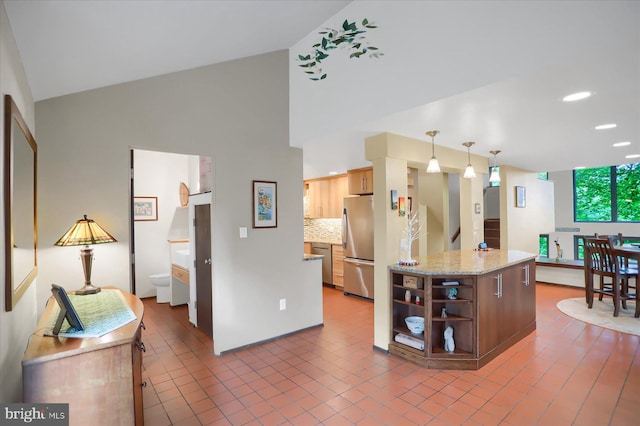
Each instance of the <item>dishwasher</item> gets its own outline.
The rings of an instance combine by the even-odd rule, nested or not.
[[[332,284],[332,264],[331,243],[326,243],[312,242],[311,247],[312,254],[323,255],[322,262],[322,278],[323,284]]]

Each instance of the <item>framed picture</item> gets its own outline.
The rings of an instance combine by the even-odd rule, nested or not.
[[[398,208],[398,199],[397,190],[391,190],[391,210],[397,210]]]
[[[273,228],[277,227],[277,183],[270,181],[259,181],[253,180],[253,228]]]
[[[526,207],[526,188],[522,186],[517,186],[515,187],[516,191],[516,207],[520,207],[522,208]]]
[[[54,335],[58,335],[62,326],[64,319],[66,319],[71,327],[78,331],[84,330],[84,325],[80,319],[64,288],[53,283],[51,290],[60,308],[60,311],[52,332]]]
[[[157,197],[144,197],[134,197],[133,205],[133,209],[134,221],[158,221]]]
[[[399,215],[400,216],[405,216],[406,212],[406,210],[405,197],[399,197],[398,205]]]

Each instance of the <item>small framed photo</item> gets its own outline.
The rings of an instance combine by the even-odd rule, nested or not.
[[[134,221],[158,221],[158,212],[157,197],[152,197],[142,196],[140,197],[134,197],[133,206],[133,211]]]
[[[261,181],[253,180],[253,228],[273,228],[277,227],[277,182],[269,181]]]
[[[405,216],[406,214],[406,201],[405,197],[399,197],[398,200],[398,208],[399,216]]]
[[[397,210],[398,208],[398,199],[397,190],[391,190],[390,194],[391,206],[391,210]]]
[[[526,188],[522,186],[517,186],[515,187],[516,193],[516,207],[518,207],[522,208],[526,207]]]

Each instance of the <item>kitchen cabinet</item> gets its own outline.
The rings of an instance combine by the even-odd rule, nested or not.
[[[351,195],[356,195],[373,194],[373,167],[368,167],[366,168],[347,170],[348,188],[348,193]]]
[[[496,250],[491,252],[455,251],[436,254],[420,258],[420,265],[414,266],[390,265],[391,323],[391,340],[388,351],[428,368],[441,369],[478,369],[536,329],[535,302],[535,255],[521,252]],[[425,318],[424,332],[412,335],[405,323],[406,316],[420,316]],[[452,326],[455,350],[451,352],[444,349],[444,330]],[[455,288],[455,298],[450,296]]]
[[[304,188],[306,200],[305,207],[305,217],[310,218],[339,218],[342,214],[342,205],[344,197],[348,195],[347,190],[347,177],[344,173],[343,175],[332,176],[323,178],[308,180],[304,182]]]
[[[516,266],[499,270],[483,276],[479,278],[478,295],[479,327],[483,332],[479,339],[479,355],[484,356],[519,333],[523,329],[535,322],[535,262],[533,260]]]
[[[124,301],[136,316],[135,320],[100,337],[88,338],[62,338],[44,335],[45,330],[49,330],[59,311],[57,303],[50,298],[34,333],[30,338],[22,362],[23,392],[23,403],[69,403],[69,424],[116,425],[144,425],[142,389],[147,384],[142,381],[142,353],[145,349],[142,339],[144,305],[140,299],[129,293],[120,290],[103,288],[102,292],[119,291]],[[81,317],[85,314],[79,311]]]
[[[343,288],[344,282],[344,257],[343,246],[336,244],[332,244],[332,284],[339,288]]]
[[[304,254],[312,254],[312,243],[310,242],[305,242],[304,245]]]

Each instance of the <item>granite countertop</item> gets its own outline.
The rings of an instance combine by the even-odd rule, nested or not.
[[[516,250],[496,250],[486,251],[464,250],[459,250],[433,254],[417,258],[419,264],[414,266],[396,265],[398,264],[389,265],[389,269],[393,271],[425,274],[430,275],[440,274],[461,275],[479,275],[526,261],[535,259],[538,255]]]
[[[310,254],[309,254],[305,253],[303,259],[304,261],[315,260],[323,259],[324,255]]]

